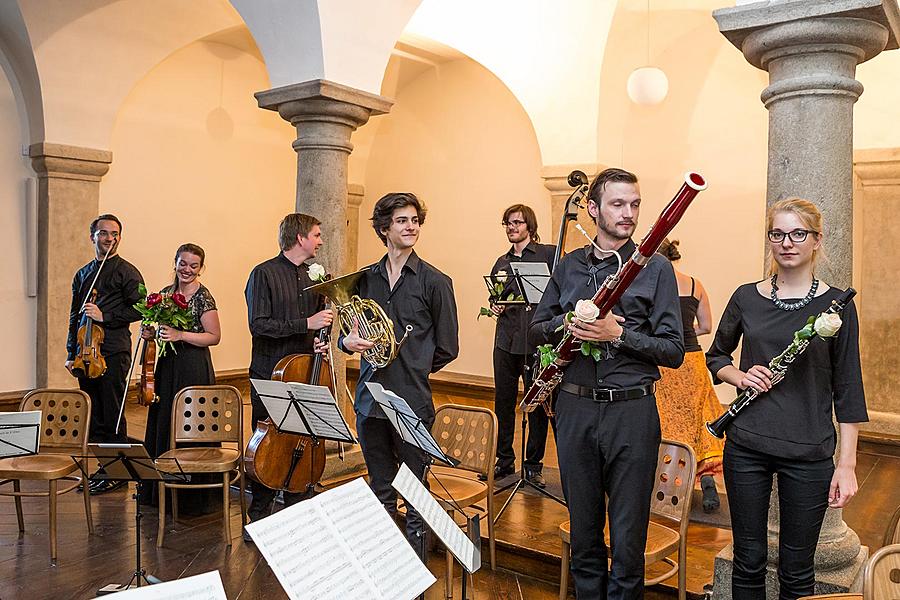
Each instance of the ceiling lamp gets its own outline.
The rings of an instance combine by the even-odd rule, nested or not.
[[[653,105],[661,103],[666,97],[668,92],[668,79],[664,72],[656,66],[644,66],[633,71],[630,75],[627,82],[627,94],[634,103],[641,105]],[[650,0],[647,0],[647,65],[650,65]]]

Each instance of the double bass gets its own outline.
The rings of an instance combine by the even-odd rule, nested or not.
[[[309,436],[279,431],[270,418],[258,421],[256,429],[248,444],[245,454],[245,469],[249,476],[268,488],[292,493],[311,492],[322,477],[325,468],[326,456],[324,443]],[[289,355],[280,360],[273,370],[272,379],[287,382],[291,381],[326,386],[335,394],[331,369],[321,353]],[[318,339],[328,343],[328,327],[319,330]]]

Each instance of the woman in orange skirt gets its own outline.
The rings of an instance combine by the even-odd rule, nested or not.
[[[708,296],[700,281],[681,272],[675,269],[684,329],[685,357],[683,364],[677,369],[660,368],[661,376],[656,389],[656,400],[660,417],[662,437],[685,443],[692,447],[697,458],[697,474],[703,494],[703,511],[710,512],[718,509],[720,503],[713,475],[722,471],[723,442],[706,431],[705,422],[715,420],[721,412],[722,408],[711,382],[703,351],[698,341],[698,335],[708,334],[711,330],[711,314]],[[674,263],[681,258],[677,241],[664,240],[658,252]]]

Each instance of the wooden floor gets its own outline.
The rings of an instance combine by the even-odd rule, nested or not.
[[[125,582],[133,571],[135,556],[135,513],[131,493],[123,489],[93,499],[95,534],[88,537],[80,495],[73,492],[60,498],[58,565],[50,566],[46,499],[25,499],[26,532],[19,536],[12,499],[0,497],[0,600],[55,600],[93,598],[96,590],[106,584]],[[255,547],[240,540],[240,515],[236,490],[232,495],[233,546],[226,546],[221,535],[221,516],[183,517],[173,529],[170,518],[164,548],[155,547],[157,520],[155,509],[144,515],[141,539],[142,561],[148,572],[165,581],[219,569],[229,599],[287,598],[275,577]],[[484,567],[476,576],[476,599],[548,599],[557,598],[560,545],[556,527],[568,517],[563,507],[530,491],[519,492],[497,526],[500,567],[496,572]],[[900,501],[900,458],[868,453],[859,455],[857,471],[861,492],[842,516],[872,551],[880,546],[887,519]],[[713,556],[730,541],[730,530],[693,522],[689,528],[688,589],[692,596],[699,597],[712,580]],[[443,553],[434,552],[428,566],[439,580],[425,595],[430,600],[443,597]],[[558,489],[555,450],[550,439],[545,470],[553,489]],[[130,434],[139,437],[143,432],[143,409],[129,406]],[[674,597],[668,584],[648,591],[648,597]],[[470,399],[441,397],[436,401],[477,402]],[[455,598],[459,598],[460,577],[457,569]],[[507,495],[497,495],[498,507]]]

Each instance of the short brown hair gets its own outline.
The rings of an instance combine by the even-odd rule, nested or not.
[[[417,198],[415,194],[408,192],[388,193],[378,200],[373,209],[373,214],[371,218],[373,228],[385,246],[387,245],[386,238],[383,231],[389,228],[392,222],[393,212],[397,209],[403,208],[407,206],[413,206],[416,211],[420,225],[424,224],[427,212],[425,205]]]
[[[114,222],[118,225],[120,235],[122,232],[122,223],[115,215],[107,213],[108,214],[101,214],[91,222],[90,227],[90,235],[92,239],[97,230],[100,221],[104,220],[108,220]]]
[[[540,238],[538,234],[538,226],[536,216],[534,212],[530,207],[523,204],[515,204],[505,209],[503,216],[503,222],[506,223],[511,215],[517,212],[521,213],[526,225],[531,238],[535,242],[540,242]]]
[[[599,208],[602,195],[605,190],[606,185],[611,182],[615,182],[637,184],[639,180],[635,174],[623,169],[615,168],[608,168],[597,175],[589,187],[588,195],[588,199],[594,202]]]
[[[294,247],[298,242],[298,236],[307,237],[314,226],[321,225],[319,220],[309,215],[301,213],[291,213],[283,218],[279,226],[279,243],[282,251],[287,251]]]

